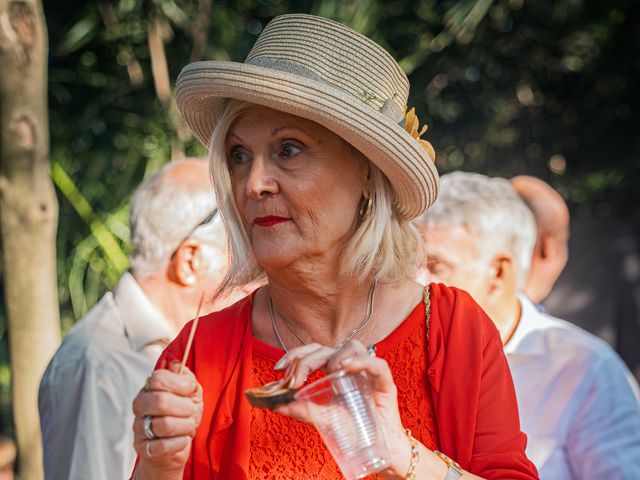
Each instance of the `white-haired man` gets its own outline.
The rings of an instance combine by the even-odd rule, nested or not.
[[[511,369],[518,398],[522,430],[528,435],[527,455],[538,467],[541,479],[557,480],[618,479],[640,479],[640,411],[636,385],[619,357],[603,342],[592,335],[568,323],[539,312],[527,297],[519,293],[526,281],[536,236],[536,227],[532,214],[507,180],[490,178],[476,174],[456,172],[442,177],[440,195],[435,205],[417,223],[425,238],[425,259],[429,279],[467,290],[492,318],[500,333]]]
[[[209,180],[207,161],[200,159],[187,159],[170,163],[143,183],[132,197],[130,220],[132,252],[130,256],[130,270],[123,275],[113,293],[107,293],[93,309],[69,332],[48,366],[40,385],[39,406],[43,436],[45,477],[49,480],[108,480],[129,478],[136,456],[133,445],[131,402],[152,370],[160,353],[186,322],[194,317],[202,294],[209,298],[224,274],[227,266],[226,239]],[[203,307],[203,313],[224,305],[211,303]]]

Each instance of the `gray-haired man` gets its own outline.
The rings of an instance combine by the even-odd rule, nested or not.
[[[132,198],[130,220],[132,249],[129,272],[123,275],[113,293],[107,293],[93,309],[69,332],[48,366],[40,385],[39,406],[43,436],[45,476],[51,480],[75,479],[107,480],[129,478],[135,459],[132,428],[133,418],[131,404],[164,347],[195,314],[201,295],[211,294],[224,274],[227,266],[226,239],[209,181],[207,162],[201,159],[188,159],[170,163],[142,184]],[[219,308],[219,304],[202,307],[204,312]]]
[[[537,466],[541,479],[558,480],[617,479],[631,480],[640,478],[640,410],[637,395],[637,386],[619,357],[602,341],[573,325],[539,312],[527,297],[519,293],[526,282],[536,236],[536,225],[532,214],[506,179],[491,179],[481,175],[458,172],[442,176],[440,196],[435,204],[417,223],[424,236],[428,279],[467,290],[494,321],[500,333],[513,377],[519,405],[522,430],[528,435],[527,455]]]

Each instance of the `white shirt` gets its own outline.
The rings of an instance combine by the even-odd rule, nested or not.
[[[162,344],[175,336],[160,312],[154,308],[132,276],[127,273],[120,280],[113,294],[107,293],[84,319],[77,323],[66,336],[47,368],[40,385],[39,406],[43,439],[45,479],[50,480],[108,480],[129,478],[135,461],[132,427],[133,421],[132,402],[152,369],[162,350]]]
[[[640,405],[637,385],[619,357],[606,343],[578,327],[540,312],[526,297],[521,296],[522,313],[519,324],[511,340],[505,347],[515,386],[519,407],[521,427],[528,437],[527,454],[537,467],[542,480],[640,480]]]

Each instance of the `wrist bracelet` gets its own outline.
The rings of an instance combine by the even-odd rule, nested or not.
[[[416,478],[415,471],[420,458],[420,452],[417,441],[412,435],[411,431],[405,428],[404,431],[409,440],[411,448],[411,458],[409,468],[404,480],[415,480]]]

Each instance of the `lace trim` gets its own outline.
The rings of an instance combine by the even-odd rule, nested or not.
[[[249,479],[286,480],[308,479],[331,480],[343,478],[335,462],[326,448],[314,427],[266,410],[253,409],[251,429],[251,455],[249,473]],[[413,432],[414,437],[431,449],[437,449],[435,419],[431,398],[428,374],[427,353],[430,313],[430,288],[426,286],[423,294],[425,309],[425,321],[414,320],[415,326],[404,340],[400,341],[381,357],[388,361],[398,390],[399,411],[404,426]],[[252,369],[255,385],[275,380],[277,376],[273,369],[274,361],[254,352]],[[309,381],[322,377],[323,373],[315,372],[310,376]],[[417,309],[413,315],[419,315],[421,310]]]

